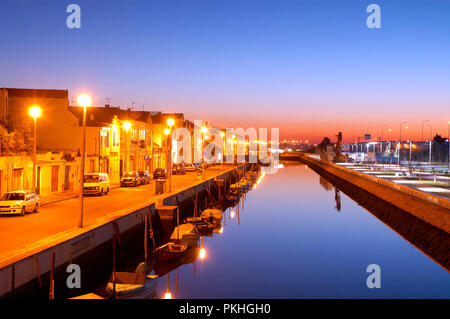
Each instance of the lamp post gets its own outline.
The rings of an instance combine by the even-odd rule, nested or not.
[[[430,120],[423,120],[422,123],[422,132],[421,141],[424,141],[424,125],[426,122],[430,122]]]
[[[205,176],[205,168],[203,154],[203,150],[204,136],[208,131],[207,127],[206,126],[202,126],[201,130],[202,134],[202,177],[204,180]]]
[[[130,148],[131,140],[129,143],[129,130],[131,129],[132,125],[129,121],[125,121],[123,124],[123,129],[124,129],[126,133],[125,139],[125,172],[126,174],[129,170],[129,158],[128,149]]]
[[[33,117],[34,121],[33,136],[33,168],[32,183],[33,191],[37,191],[36,186],[37,175],[36,168],[37,164],[36,155],[36,135],[37,137],[36,130],[37,118],[40,117],[41,113],[41,109],[40,107],[35,105],[30,108],[29,111],[30,116]]]
[[[448,161],[449,175],[450,173],[450,121],[448,121],[448,136],[447,134],[448,148],[449,152],[448,153]],[[450,183],[450,180],[449,181]]]
[[[220,135],[222,139],[222,143],[223,147],[222,149],[221,166],[221,173],[223,170],[223,165],[225,154],[225,141],[224,136],[225,138],[225,134],[224,132],[220,132]]]
[[[169,169],[168,171],[169,177],[168,181],[169,181],[168,186],[169,192],[171,192],[171,188],[172,170],[172,139],[171,135],[173,126],[174,126],[175,122],[173,118],[169,118],[166,122],[169,127],[169,129],[167,129],[166,128],[165,133],[168,137],[168,151],[169,149],[168,164]]]
[[[400,167],[401,157],[400,159],[401,152],[402,136],[402,125],[405,124],[406,124],[406,122],[402,122],[400,123],[399,140],[399,151],[398,164]],[[408,126],[405,126],[405,129],[408,129]]]
[[[83,107],[83,135],[82,142],[81,159],[80,182],[79,189],[80,187],[80,220],[79,227],[82,228],[83,226],[84,201],[84,181],[85,159],[85,155],[86,133],[86,117],[87,107],[91,106],[92,101],[91,97],[86,94],[79,95],[77,100],[80,107]]]

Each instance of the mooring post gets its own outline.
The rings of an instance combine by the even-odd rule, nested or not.
[[[116,299],[116,257],[116,234],[114,230],[113,235],[113,256],[112,260],[113,266],[112,264],[113,272],[112,270],[113,284],[113,299]]]
[[[50,272],[51,270],[50,277],[50,286],[49,299],[54,299],[54,272],[55,256],[55,252],[52,252],[51,261],[51,267]]]
[[[176,290],[174,291],[178,292],[178,278],[179,274],[178,269],[179,269],[177,266],[176,273]]]
[[[12,264],[11,270],[12,272],[11,290],[11,295],[14,296],[15,282],[15,264]]]
[[[37,255],[34,255],[34,259],[35,263],[37,276],[40,288],[42,288],[42,282],[40,274],[40,270],[38,260]]]
[[[147,265],[148,255],[147,239],[148,229],[148,223],[147,218],[148,220],[147,212],[145,212],[144,215],[144,224],[145,222],[144,229],[144,261]]]
[[[150,229],[153,245],[153,249],[157,248],[156,247],[155,241],[155,237],[153,228],[151,216],[151,211],[149,206],[148,209],[148,213],[147,211],[149,221]]]

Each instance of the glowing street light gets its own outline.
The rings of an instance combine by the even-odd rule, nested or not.
[[[129,132],[132,127],[132,123],[129,121],[124,121],[122,125],[122,126],[125,131],[125,172],[128,172],[129,170],[129,156],[128,151],[130,147],[131,141],[128,140],[130,139]]]
[[[166,124],[170,127],[165,129],[164,130],[164,134],[168,137],[167,141],[168,145],[168,157],[167,161],[168,165],[168,176],[169,174],[168,182],[168,186],[169,192],[171,192],[171,188],[172,170],[172,139],[170,135],[171,135],[172,129],[175,124],[175,120],[172,118],[168,118],[166,122]]]
[[[170,126],[170,127],[174,126],[175,122],[176,121],[172,118],[168,118],[170,119],[167,119],[166,123],[168,123],[166,124]]]
[[[92,100],[90,96],[86,94],[80,94],[77,99],[78,105],[83,108],[83,135],[82,144],[81,159],[80,182],[80,220],[79,227],[82,228],[83,226],[84,198],[84,181],[85,159],[86,135],[86,117],[87,107],[91,107]]]
[[[129,121],[125,121],[123,124],[123,128],[127,131],[129,131],[131,129],[132,125]]]
[[[202,136],[202,149],[201,147],[202,153],[202,177],[204,180],[205,176],[205,168],[203,154],[203,145],[205,136],[204,136],[208,131],[208,130],[206,126],[202,126],[201,128]]]
[[[36,105],[33,105],[29,110],[29,115],[33,118],[34,122],[33,144],[33,172],[32,183],[33,191],[37,191],[36,188],[36,180],[37,175],[36,168],[37,164],[36,157],[36,135],[37,137],[36,130],[37,118],[40,117],[42,112],[40,107]]]
[[[35,119],[36,119],[36,118],[41,116],[42,111],[40,107],[36,105],[32,106],[29,110],[29,115]]]

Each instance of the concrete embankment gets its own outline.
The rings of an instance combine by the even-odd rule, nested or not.
[[[238,174],[243,171],[243,164],[211,177],[177,190],[171,193],[149,198],[147,201],[137,203],[131,207],[110,214],[101,218],[84,228],[75,228],[42,240],[15,252],[0,264],[0,298],[18,297],[49,298],[50,276],[53,262],[55,289],[55,296],[60,298],[73,296],[88,292],[109,278],[112,269],[113,243],[113,236],[116,236],[116,269],[119,271],[127,266],[127,262],[135,257],[144,254],[144,227],[145,216],[151,219],[156,245],[159,245],[165,236],[157,209],[158,205],[176,205],[184,207],[194,204],[192,198],[197,194],[198,199],[204,202],[206,198],[211,196],[211,187],[214,187],[216,179],[226,180],[228,185],[236,179]],[[66,282],[68,275],[67,268],[68,264],[78,264],[81,269],[81,289],[68,289]],[[153,248],[152,239],[148,238],[148,248]]]
[[[450,232],[450,201],[388,181],[343,167],[327,161],[323,161],[312,157],[308,155],[301,155],[300,160],[314,169],[324,171],[356,186],[397,207],[403,211],[409,213],[433,226],[443,230],[448,233]]]

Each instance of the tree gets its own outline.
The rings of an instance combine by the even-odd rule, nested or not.
[[[22,128],[8,131],[4,126],[0,125],[0,146],[1,148],[0,153],[6,155],[14,155],[24,153],[31,154],[33,151],[33,140],[30,129]]]
[[[327,147],[327,146],[331,145],[331,142],[329,138],[328,137],[324,137],[322,141],[318,146],[321,150],[326,151]]]

